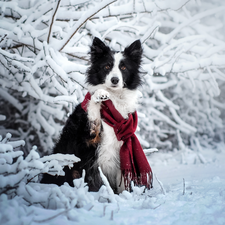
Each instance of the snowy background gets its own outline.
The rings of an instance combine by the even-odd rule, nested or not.
[[[22,0],[6,1],[0,0],[0,224],[149,224],[225,224],[225,102],[225,2],[221,0],[181,0],[172,2],[164,0],[62,0]],[[83,178],[74,181],[75,187],[38,184],[39,175],[45,172],[53,174],[63,175],[63,166],[71,165],[80,159],[69,155],[55,155],[47,156],[59,135],[63,125],[75,106],[82,101],[86,92],[85,72],[89,64],[89,48],[95,35],[105,41],[112,49],[122,50],[136,39],[141,39],[144,50],[142,69],[143,82],[138,110],[139,124],[137,135],[145,151],[154,174],[154,188],[144,193],[142,188],[135,187],[132,193],[124,192],[119,195],[114,195],[103,174],[104,186],[96,193],[89,193]]]

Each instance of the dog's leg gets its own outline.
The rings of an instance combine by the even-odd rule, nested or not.
[[[90,121],[90,135],[92,139],[88,141],[88,144],[95,145],[99,143],[101,139],[100,137],[101,127],[101,121],[97,119],[93,121]]]
[[[91,99],[88,105],[87,111],[88,113],[88,117],[90,124],[90,136],[94,138],[87,143],[90,144],[95,145],[99,143],[100,142],[101,124],[101,117],[100,112],[101,106],[101,102],[109,99],[109,93],[106,91],[102,89],[98,89],[91,97]]]

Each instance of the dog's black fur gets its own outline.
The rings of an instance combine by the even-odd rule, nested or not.
[[[69,117],[63,129],[59,140],[56,144],[52,153],[73,154],[81,159],[81,161],[74,164],[74,166],[71,170],[67,167],[64,168],[65,176],[52,176],[44,173],[41,183],[53,183],[61,185],[65,182],[69,182],[69,185],[73,186],[73,179],[81,177],[83,168],[86,171],[85,182],[87,181],[90,191],[98,191],[102,184],[98,169],[96,165],[97,151],[98,144],[90,144],[95,135],[94,136],[90,134],[90,122],[89,124],[87,113],[82,108],[80,103]],[[111,51],[99,38],[95,38],[91,47],[91,64],[87,72],[87,83],[93,86],[103,84],[108,73],[110,73],[110,69],[105,69],[107,65],[112,69],[114,61],[113,55],[115,52]],[[122,72],[124,87],[130,90],[134,90],[140,85],[141,81],[139,74],[139,70],[141,61],[142,50],[140,41],[138,40],[125,49],[122,53],[124,57],[121,63],[120,67],[124,65],[126,66],[126,70]]]
[[[93,85],[104,84],[106,76],[110,73],[112,68],[113,68],[114,60],[113,56],[114,52],[99,39],[95,38],[91,47],[91,65],[88,70],[87,77],[87,83]],[[143,51],[142,49],[140,40],[137,40],[124,50],[123,54],[124,58],[121,62],[120,67],[124,65],[128,68],[124,71],[121,71],[123,75],[124,87],[130,90],[136,89],[141,83],[141,79],[139,75],[139,70]],[[108,65],[111,69],[105,70],[104,68]]]
[[[73,168],[70,169],[67,167],[64,168],[65,176],[52,176],[48,174],[44,174],[41,183],[53,183],[61,186],[64,182],[68,182],[70,186],[74,187],[73,183],[73,179],[81,177],[83,168],[86,173],[85,180],[88,184],[90,191],[98,191],[102,184],[102,181],[99,175],[98,168],[94,166],[95,161],[97,156],[96,153],[96,145],[89,145],[88,141],[94,138],[90,135],[90,131],[89,122],[87,117],[87,113],[81,108],[81,104],[79,104],[74,111],[69,117],[62,131],[61,136],[58,142],[55,146],[53,152],[54,154],[58,153],[67,154],[73,154],[82,160],[74,164]]]

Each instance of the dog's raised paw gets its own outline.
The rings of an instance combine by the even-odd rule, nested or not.
[[[109,92],[106,91],[102,89],[100,89],[96,91],[93,96],[93,99],[96,103],[108,100],[110,97],[110,96]]]

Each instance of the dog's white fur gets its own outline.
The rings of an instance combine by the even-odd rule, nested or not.
[[[134,90],[129,90],[123,87],[123,80],[122,75],[119,69],[119,64],[122,57],[122,53],[116,53],[115,56],[114,67],[111,71],[107,76],[104,84],[102,84],[95,86],[89,86],[88,89],[92,96],[87,108],[88,116],[89,121],[101,120],[100,112],[101,106],[101,101],[109,99],[112,101],[115,107],[120,113],[124,118],[128,118],[129,113],[135,112],[137,103],[138,95],[138,91]],[[119,193],[125,190],[120,168],[120,157],[119,155],[120,149],[123,143],[122,141],[118,141],[113,129],[102,120],[103,130],[101,134],[102,140],[98,148],[98,158],[97,162],[103,172],[107,177],[110,181],[116,185]],[[111,78],[116,77],[120,79],[116,87],[112,87]]]
[[[105,84],[107,87],[111,87],[112,83],[111,82],[111,78],[114,77],[118,78],[119,80],[119,81],[116,87],[114,87],[115,90],[120,89],[122,89],[124,84],[123,83],[122,75],[120,70],[119,68],[119,64],[123,57],[123,55],[119,52],[114,55],[114,66],[112,70],[108,76],[106,77]]]

